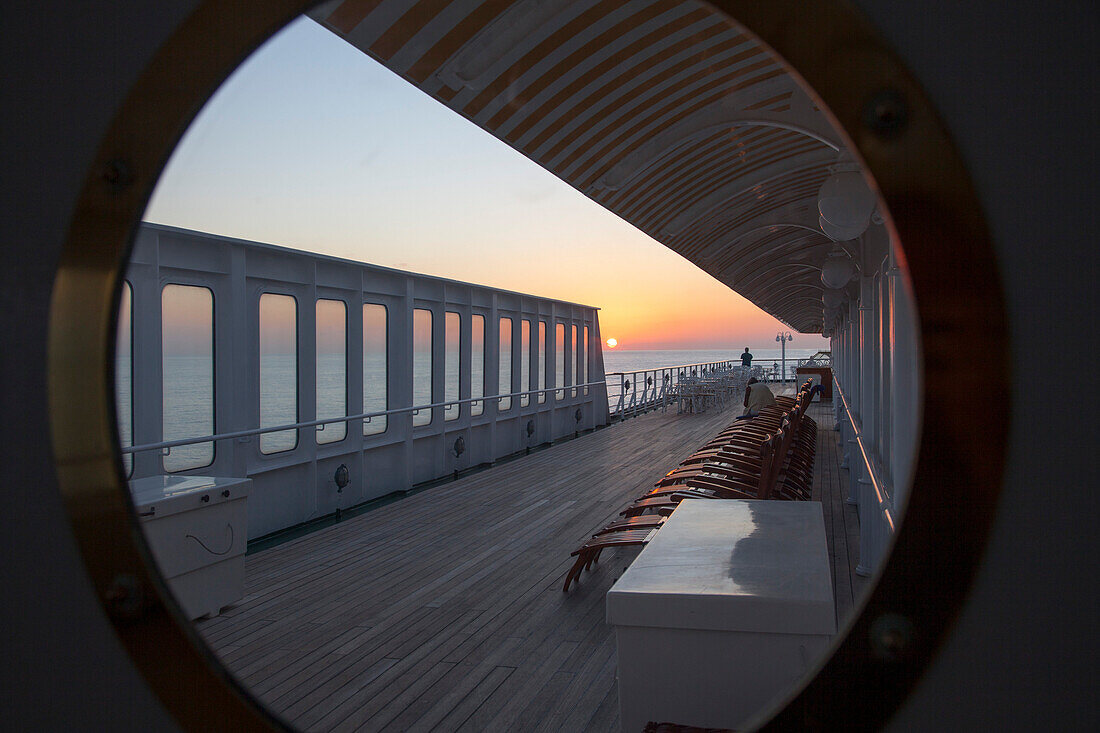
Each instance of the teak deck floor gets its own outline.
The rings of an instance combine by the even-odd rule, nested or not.
[[[655,412],[434,488],[246,558],[246,596],[218,617],[198,622],[196,627],[229,669],[268,706],[296,728],[316,730],[619,730],[614,637],[604,619],[604,594],[638,552],[611,552],[568,593],[560,591],[572,550],[691,452],[733,420],[737,407],[694,415]],[[853,506],[846,505],[830,403],[813,402],[810,414],[820,423],[814,494],[823,504],[840,621],[851,610],[862,581],[852,571],[858,560],[858,523]]]

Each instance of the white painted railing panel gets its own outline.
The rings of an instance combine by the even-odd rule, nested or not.
[[[164,474],[163,452],[184,443],[163,440],[161,291],[167,283],[205,287],[213,293],[214,430],[195,431],[193,439],[217,434],[213,462],[195,470],[208,475],[254,478],[254,491],[250,501],[249,534],[253,538],[391,493],[608,423],[597,308],[394,270],[262,244],[145,223],[140,229],[125,278],[132,288],[132,445],[142,448],[133,452],[133,478]],[[289,450],[264,454],[259,448],[259,299],[264,292],[288,295],[296,299],[297,419],[283,429],[297,430],[297,444]],[[483,395],[520,394],[520,328],[513,328],[511,384],[498,385],[497,372],[499,317],[546,322],[551,333],[557,324],[593,334],[587,343],[588,389],[561,390],[574,382],[572,340],[565,340],[563,384],[556,384],[554,369],[547,370],[547,390],[560,389],[562,399],[529,400],[524,408],[516,398],[507,410]],[[345,306],[344,383],[346,412],[336,416],[347,431],[341,439],[318,443],[329,420],[317,421],[317,299],[341,301]],[[364,411],[363,354],[363,303],[386,307],[386,402],[389,409]],[[412,320],[415,307],[432,312],[431,395],[424,405],[413,398]],[[447,400],[445,313],[459,314],[459,400]],[[484,318],[484,357],[481,376],[472,374],[472,316]],[[364,435],[364,421],[386,416],[385,431]],[[559,361],[553,337],[538,356],[553,365]],[[339,466],[347,466],[351,482],[339,488],[334,477]],[[413,411],[429,410],[431,423],[413,426]],[[470,408],[475,401],[484,408],[475,416]],[[473,391],[473,379],[482,381],[481,389]]]

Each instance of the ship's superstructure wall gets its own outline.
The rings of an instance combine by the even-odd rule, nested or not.
[[[897,264],[898,245],[891,243],[885,227],[872,227],[862,239],[845,244],[855,266],[854,275],[842,291],[843,301],[832,320],[827,319],[825,335],[831,335],[832,365],[837,387],[833,401],[843,452],[842,467],[849,468],[849,502],[858,506],[860,523],[860,563],[856,571],[870,575],[883,559],[904,508],[912,475],[920,427],[921,380],[918,330],[911,286]]]
[[[138,233],[122,289],[116,386],[125,469],[131,479],[167,473],[251,477],[255,485],[249,500],[249,538],[267,534],[608,423],[607,402],[596,308],[171,227],[143,223]],[[182,445],[142,449],[159,443],[243,432],[249,434]],[[256,429],[289,426],[285,429],[256,435]],[[317,425],[308,423],[369,414]]]

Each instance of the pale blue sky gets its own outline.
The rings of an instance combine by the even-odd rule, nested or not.
[[[147,220],[600,306],[604,337],[618,335],[623,348],[723,348],[730,344],[770,342],[780,324],[688,262],[418,90],[308,18],[299,18],[265,44],[228,79],[197,117],[169,161],[145,214]],[[797,336],[794,346],[825,348],[823,338]],[[679,291],[668,303],[645,293]]]

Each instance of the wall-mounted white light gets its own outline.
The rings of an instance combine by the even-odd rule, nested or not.
[[[868,186],[858,166],[847,151],[842,151],[835,165],[831,168],[832,174],[823,184],[818,195],[818,208],[823,232],[835,241],[841,241],[854,238],[866,230],[876,206],[877,198],[875,194]],[[846,236],[838,237],[830,234],[829,227],[837,234]]]
[[[843,304],[845,297],[845,293],[841,290],[831,288],[827,288],[823,293],[823,303],[826,309],[835,310],[839,308]]]
[[[821,216],[819,216],[819,227],[826,236],[835,242],[841,242],[855,239],[866,230],[866,225],[847,229],[835,226],[826,220]]]
[[[847,285],[855,274],[857,268],[848,255],[841,247],[836,247],[829,254],[822,266],[821,281],[826,288],[839,289]]]

